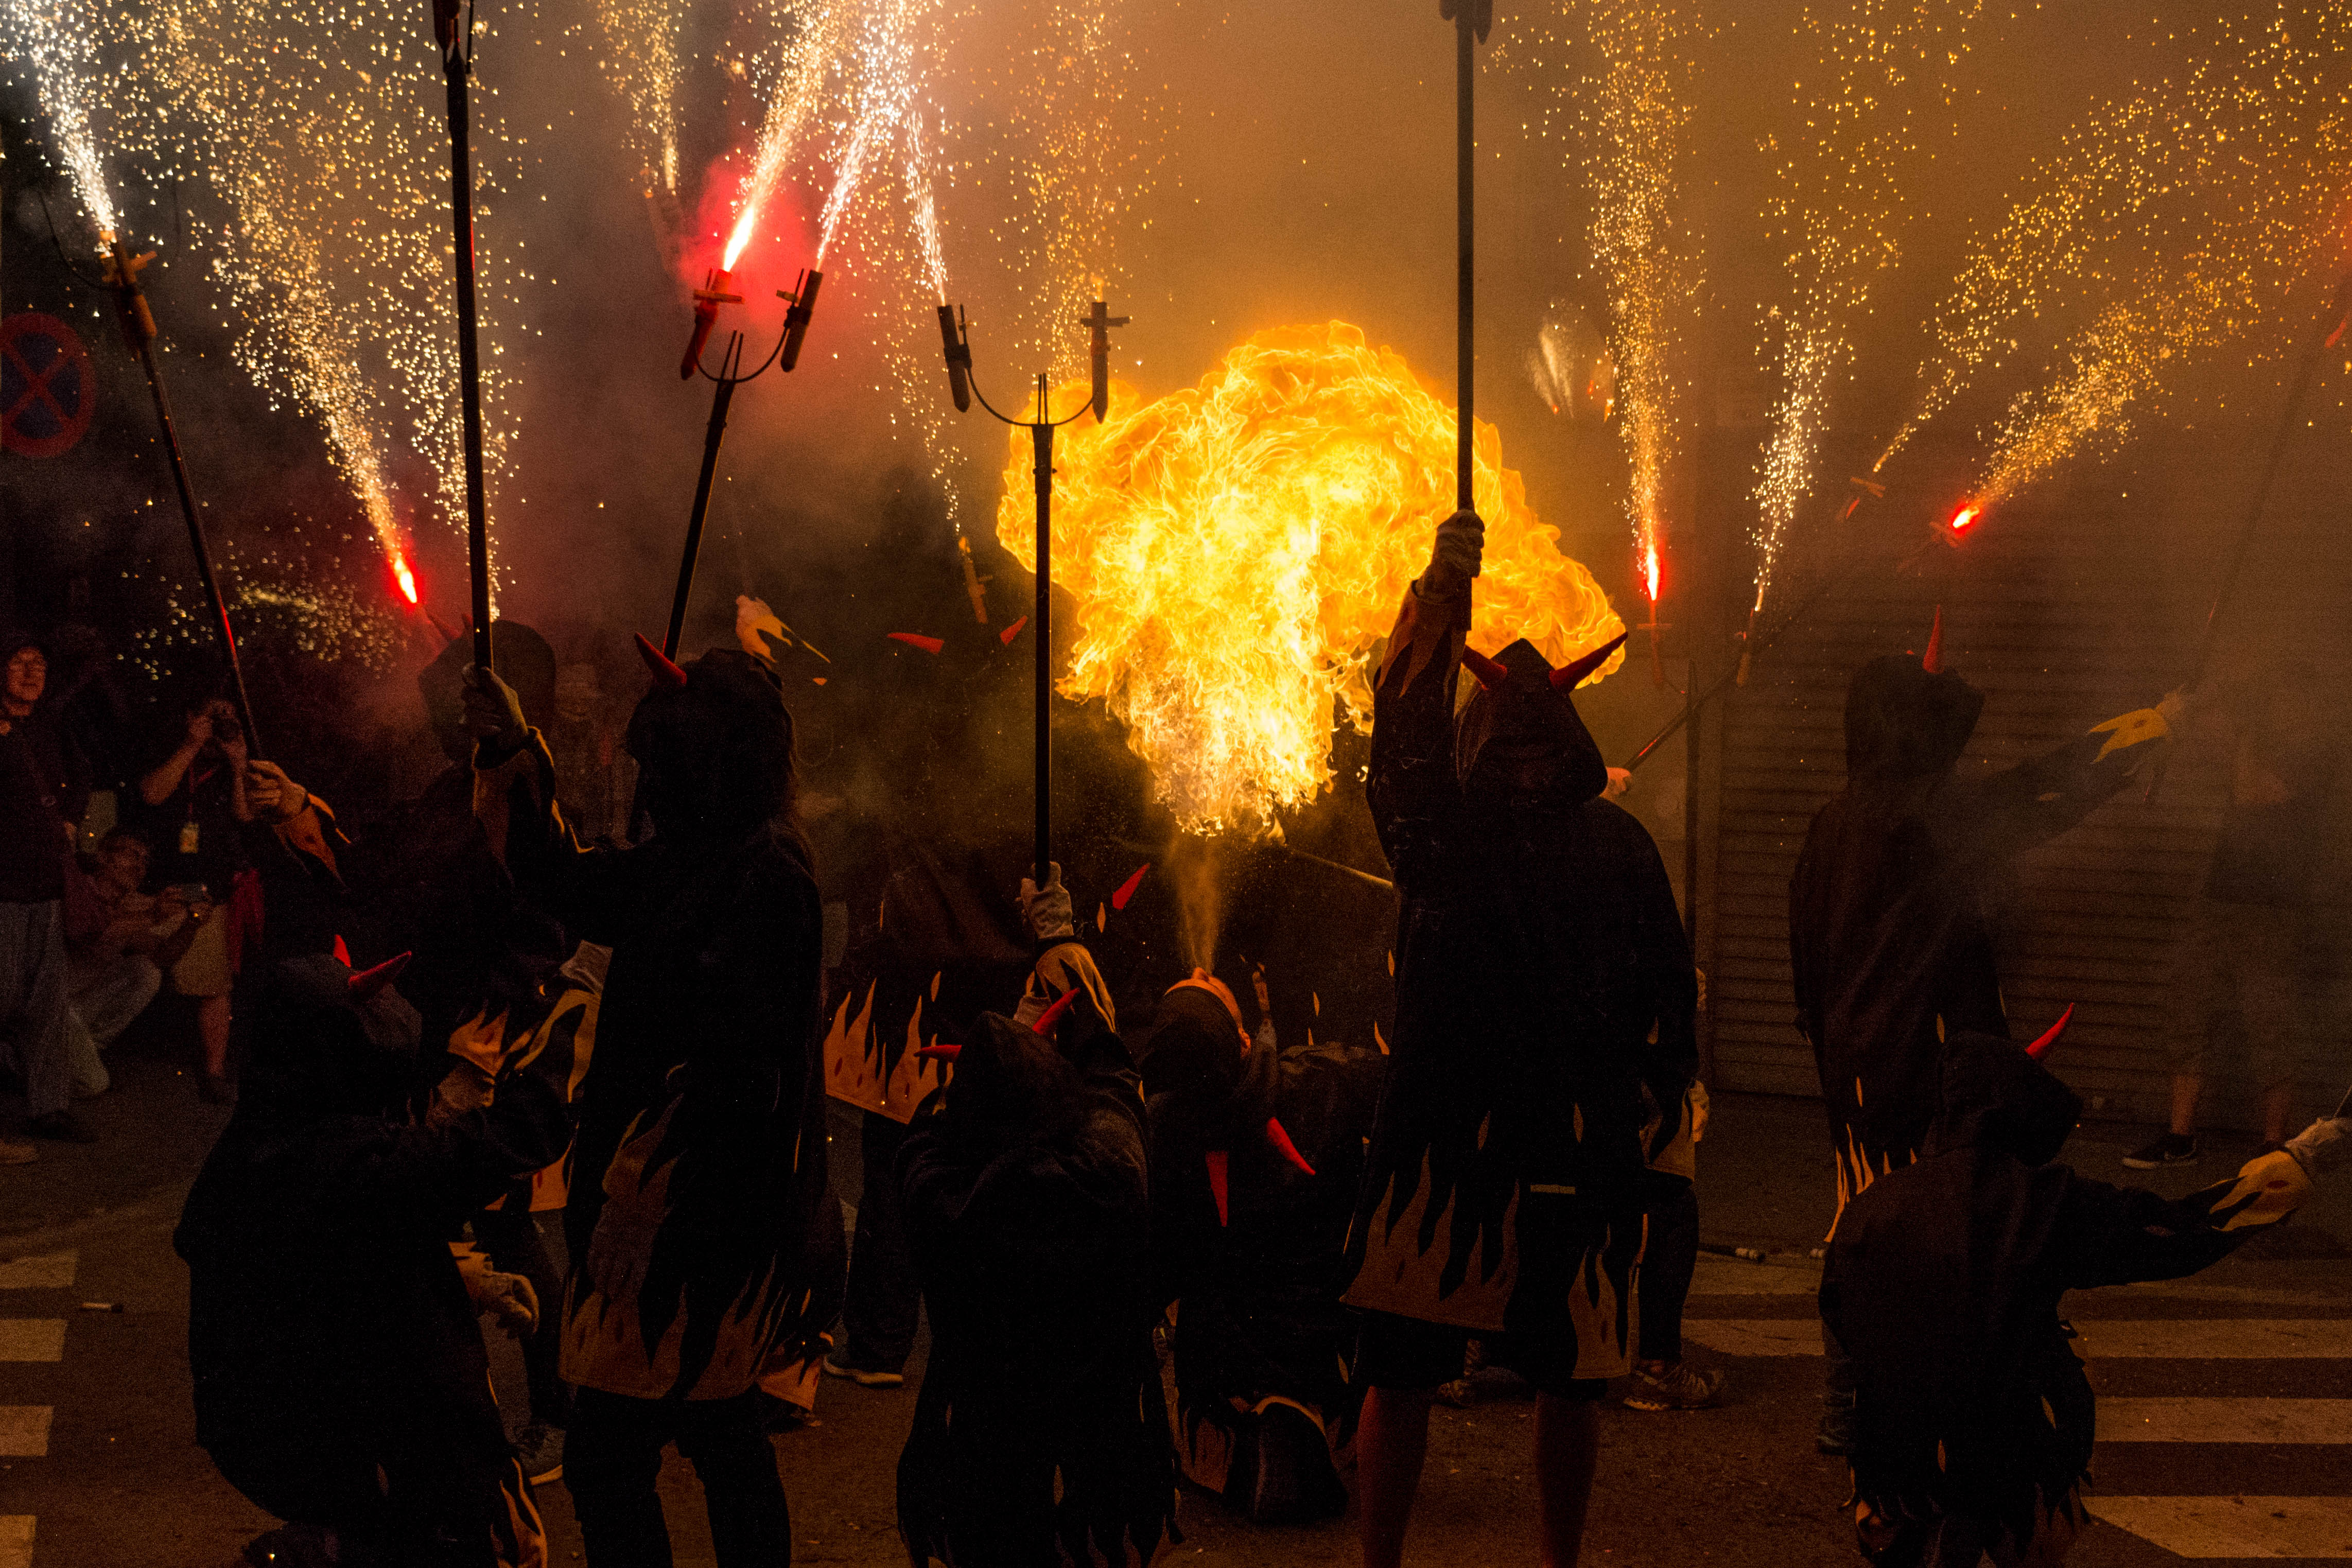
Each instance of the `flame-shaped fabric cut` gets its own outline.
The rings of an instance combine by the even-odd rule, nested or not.
[[[1146,404],[1129,385],[1113,384],[1108,419],[1066,426],[1058,437],[1054,520],[1055,581],[1074,599],[1076,637],[1059,690],[1071,699],[1102,698],[1152,770],[1158,793],[1187,828],[1263,825],[1277,807],[1305,803],[1330,784],[1334,703],[1360,731],[1370,728],[1371,656],[1428,557],[1433,528],[1454,510],[1454,415],[1393,352],[1370,348],[1359,328],[1337,322],[1258,332],[1193,386]],[[1523,635],[1556,663],[1623,629],[1591,573],[1559,552],[1557,532],[1533,515],[1519,475],[1502,468],[1496,433],[1475,425],[1474,491],[1486,531],[1470,638],[1489,648]],[[1025,570],[1035,563],[1033,444],[1024,430],[1008,459],[997,536]],[[1055,408],[1075,407],[1086,388],[1075,384],[1055,395]]]

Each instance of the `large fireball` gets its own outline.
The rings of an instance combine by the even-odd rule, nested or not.
[[[1338,322],[1258,332],[1193,387],[1141,405],[1132,387],[1114,382],[1106,422],[1083,419],[1058,433],[1054,513],[1054,580],[1076,604],[1076,637],[1059,691],[1071,699],[1103,698],[1152,771],[1159,794],[1187,828],[1265,827],[1276,808],[1306,803],[1330,784],[1334,719],[1370,727],[1371,661],[1454,500],[1454,416],[1393,352],[1369,348],[1360,329]],[[1623,626],[1589,570],[1558,551],[1559,533],[1531,513],[1519,474],[1501,468],[1496,429],[1476,422],[1475,493],[1487,535],[1470,642],[1488,653],[1524,635],[1556,664],[1613,637]],[[1033,451],[1026,429],[1013,431],[997,536],[1024,567],[1034,567]],[[1054,405],[1066,410],[1085,394],[1083,386],[1063,388]]]

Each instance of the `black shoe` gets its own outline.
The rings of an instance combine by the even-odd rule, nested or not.
[[[2128,1168],[2143,1170],[2193,1165],[2199,1162],[2199,1146],[2195,1135],[2166,1132],[2123,1158],[2122,1163]]]
[[[37,1138],[87,1144],[99,1142],[99,1133],[69,1108],[33,1118],[28,1124],[28,1131]]]

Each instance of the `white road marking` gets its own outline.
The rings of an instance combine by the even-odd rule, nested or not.
[[[2076,1320],[2073,1320],[2081,1336],[2074,1348],[2088,1359],[2352,1359],[2352,1319]],[[1744,1320],[1686,1320],[1683,1332],[1713,1350],[1738,1356],[1797,1356],[1822,1354],[1819,1321],[1802,1319]]]
[[[71,1286],[75,1281],[78,1256],[73,1250],[58,1253],[26,1258],[0,1263],[0,1289],[60,1289]]]
[[[2273,1497],[2104,1497],[2094,1494],[2084,1500],[2094,1515],[2181,1557],[2192,1559],[2300,1558],[2305,1559],[2352,1559],[2352,1499]]]
[[[30,1515],[0,1515],[0,1568],[30,1568],[36,1518]]]
[[[47,1456],[53,1407],[46,1405],[0,1405],[0,1458],[38,1458]]]
[[[0,1362],[55,1362],[61,1361],[66,1325],[64,1319],[0,1318]]]
[[[2242,1443],[2339,1445],[2352,1443],[2352,1399],[2323,1398],[2148,1397],[2101,1399],[2097,1407],[2097,1437],[2103,1443]]]

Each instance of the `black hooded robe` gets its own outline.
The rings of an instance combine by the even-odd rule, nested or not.
[[[916,1568],[936,1559],[957,1568],[1036,1568],[1042,1564],[1148,1562],[1174,1521],[1174,1461],[1152,1348],[1145,1107],[1125,1049],[1081,1000],[1061,1026],[1076,1042],[1066,1052],[1009,1019],[986,1015],[957,1059],[954,1079],[926,1100],[908,1126],[898,1161],[908,1235],[932,1331],[930,1352],[898,1476],[898,1527]]]
[[[1857,1501],[1893,1540],[1870,1551],[1883,1563],[1914,1564],[1945,1516],[1960,1521],[1965,1538],[2023,1549],[2045,1514],[2074,1516],[2073,1490],[2085,1476],[2095,1432],[2093,1394],[2058,1310],[2066,1290],[2184,1277],[2226,1256],[2257,1226],[2282,1219],[2308,1187],[2288,1154],[2265,1155],[2231,1178],[2177,1201],[2084,1178],[2054,1160],[2082,1110],[2079,1100],[2022,1048],[2005,1039],[1963,1031],[1941,1054],[1941,1104],[1919,1161],[1883,1174],[1848,1205],[1830,1249],[1820,1295],[1821,1315],[1858,1369],[1852,1461]]]
[[[2145,756],[2131,735],[2095,732],[1998,774],[1963,781],[1951,775],[1983,705],[1983,696],[1953,674],[1926,672],[1915,658],[1884,657],[1858,672],[1846,702],[1848,786],[1813,816],[1790,885],[1790,943],[1800,1028],[1813,1047],[1837,1154],[1838,1205],[1916,1154],[1935,1113],[1941,1040],[1960,1029],[2007,1036],[1992,937],[1981,908],[1985,881],[2010,859],[2070,829],[2124,784]]]
[[[1396,1034],[1351,1238],[1350,1305],[1485,1333],[1509,1332],[1573,1349],[1576,1379],[1608,1378],[1628,1370],[1628,1275],[1640,1251],[1644,1089],[1658,1105],[1676,1104],[1695,1070],[1696,974],[1670,884],[1651,838],[1629,813],[1599,799],[1606,770],[1565,694],[1549,690],[1543,659],[1523,642],[1504,652],[1523,703],[1540,705],[1572,782],[1536,796],[1473,789],[1458,769],[1454,697],[1467,605],[1426,599],[1410,592],[1378,679],[1368,796],[1399,890]],[[1463,722],[1494,722],[1474,700]],[[1465,731],[1465,753],[1476,755],[1476,731]]]

